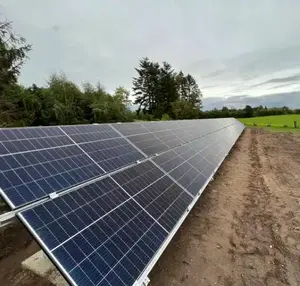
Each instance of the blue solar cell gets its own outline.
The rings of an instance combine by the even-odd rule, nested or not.
[[[137,202],[153,217],[157,220],[165,227],[170,231],[175,225],[178,220],[183,214],[189,205],[192,201],[192,197],[186,193],[175,183],[169,178],[169,177],[165,176],[160,179],[142,191],[134,197]],[[173,225],[168,221],[164,221],[163,217],[168,216],[169,213],[174,216]]]
[[[149,161],[144,162],[123,171],[112,176],[113,179],[120,184],[127,193],[132,196],[136,194],[142,190],[147,187],[152,183],[164,176],[164,173],[156,167],[153,163]]]
[[[145,128],[143,124],[139,123],[124,123],[120,124],[113,124],[111,125],[125,136],[129,136],[133,135],[149,133],[149,130]]]
[[[37,150],[60,146],[69,145],[73,142],[57,127],[38,127],[36,128],[32,128],[0,129],[0,155]]]
[[[6,155],[1,157],[0,187],[9,199],[12,206],[19,206],[43,197],[53,192],[61,191],[65,189],[96,177],[105,172],[93,162],[81,149],[74,145],[69,146],[36,151],[13,155]]]
[[[129,140],[146,154],[149,155],[161,152],[168,149],[169,147],[153,134],[148,133],[148,134],[135,135],[128,137]]]
[[[106,140],[107,139],[117,138],[121,136],[116,131],[112,129],[112,127],[107,124],[102,124],[98,125],[83,125],[65,126],[61,126],[61,129],[67,134],[77,143],[89,142]]]
[[[109,172],[135,162],[138,160],[145,158],[137,149],[130,144],[123,138],[116,138],[113,139],[88,143],[80,144],[80,147],[96,162],[107,172]]]

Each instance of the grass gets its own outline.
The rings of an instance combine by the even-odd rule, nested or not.
[[[300,126],[300,114],[291,114],[293,115],[288,115],[268,116],[263,117],[243,118],[238,119],[243,123],[249,126],[268,127],[272,129],[285,129],[290,131],[294,131],[299,130]],[[294,121],[297,121],[297,129],[294,128]]]

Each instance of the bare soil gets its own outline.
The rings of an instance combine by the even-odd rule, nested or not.
[[[210,183],[208,187],[167,248],[150,274],[151,286],[174,285],[259,285],[300,285],[300,135],[288,133],[271,133],[258,129],[247,129],[241,137],[232,151],[221,167],[214,181]],[[51,285],[46,281],[21,268],[22,261],[39,250],[40,248],[20,222],[5,229],[0,228],[0,285]]]
[[[151,286],[172,285],[226,285],[253,285],[257,286],[270,285],[300,285],[300,136],[292,133],[270,133],[260,129],[247,129],[236,144],[227,160],[223,163],[215,179],[208,187],[150,274]]]

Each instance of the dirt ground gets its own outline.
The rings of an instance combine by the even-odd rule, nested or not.
[[[300,285],[300,135],[288,133],[271,133],[258,129],[247,129],[241,137],[232,151],[221,167],[214,181],[210,183],[208,187],[167,248],[150,274],[151,286],[174,285],[256,285]],[[5,230],[0,229],[0,285],[51,285],[36,276],[20,268],[20,262],[40,249],[20,223]]]
[[[158,262],[151,274],[151,286],[168,285],[258,285],[300,285],[300,135],[288,133],[270,133],[260,129],[247,129],[241,137],[228,158],[221,167],[215,179],[208,187]]]

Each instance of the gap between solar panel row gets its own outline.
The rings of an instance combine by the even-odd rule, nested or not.
[[[53,134],[54,127],[46,128],[52,130],[50,135],[58,134],[62,136],[68,132],[66,138],[70,140],[74,145],[63,146],[58,149],[53,149],[50,153],[49,149],[35,153],[27,153],[12,155],[4,160],[3,157],[0,165],[5,174],[2,175],[1,185],[4,196],[11,207],[21,206],[46,196],[53,192],[59,192],[73,186],[100,176],[104,173],[103,167],[106,172],[120,168],[125,165],[129,165],[147,155],[142,155],[135,149],[137,148],[133,143],[128,144],[128,138],[121,138],[122,134],[109,125],[97,125],[89,126],[82,125],[80,126],[62,126]],[[122,157],[118,160],[114,156],[112,162],[107,162],[107,157],[99,157],[99,153],[104,153],[97,148],[108,147],[112,142],[105,146],[102,141],[100,146],[95,143],[81,143],[84,141],[99,139],[99,132],[105,141],[112,137],[115,145],[117,140],[123,140],[121,145],[110,149],[111,153],[116,153],[116,147],[119,155],[128,154],[126,158]],[[88,134],[81,135],[86,129],[94,135]],[[105,132],[94,131],[104,127]],[[92,144],[96,146],[91,150],[88,146]],[[35,129],[28,128],[32,133]],[[89,155],[92,154],[95,160]],[[77,144],[75,141],[82,142]],[[38,128],[39,131],[44,128]],[[7,135],[6,138],[12,138]],[[126,146],[125,150],[122,146]],[[87,158],[83,158],[86,154]],[[4,130],[10,132],[10,130]]]
[[[41,206],[36,207],[21,214],[21,218],[38,239],[45,242],[45,247],[67,278],[76,284],[80,285],[84,282],[88,285],[131,285],[150,261],[153,255],[162,244],[168,234],[165,230],[171,231],[192,200],[183,190],[166,176],[163,172],[156,167],[148,160],[138,166],[134,166],[132,170],[127,169],[103,180],[97,182],[94,184],[115,184],[115,187],[109,186],[115,191],[107,192],[113,196],[108,205],[108,198],[99,197],[100,191],[94,192],[92,185],[67,194],[51,201]],[[124,217],[130,215],[127,211],[117,217],[115,212],[132,199],[143,214],[143,219],[140,219],[124,231],[118,232],[124,227]],[[86,211],[78,213],[72,211],[72,215],[65,211],[63,217],[56,220],[65,219],[59,223],[46,221],[54,214],[58,213],[53,205],[57,204],[56,209],[63,210],[68,207],[72,210],[76,210],[76,204],[80,203],[79,192],[84,192],[83,200],[94,196],[94,200],[85,205]],[[98,238],[102,238],[99,231],[108,228],[105,234],[109,233],[109,229],[114,232],[101,243]],[[103,208],[114,207],[114,203],[119,202],[123,202],[112,210]],[[148,221],[152,222],[146,228],[139,225]],[[95,211],[103,211],[105,215],[96,214]],[[71,238],[67,239],[65,235],[70,235],[75,232]],[[135,242],[134,237],[138,238],[138,232],[141,237]],[[90,220],[94,214],[96,221]],[[117,192],[119,186],[123,192]],[[85,226],[79,234],[79,228]],[[109,220],[102,221],[106,216]],[[105,224],[97,225],[100,221]],[[156,231],[151,230],[155,225]],[[109,219],[110,214],[115,217]],[[132,206],[128,211],[132,212]],[[93,248],[93,242],[97,244]],[[64,228],[59,227],[65,224]],[[91,208],[95,202],[95,207]],[[95,229],[90,229],[95,225]]]

